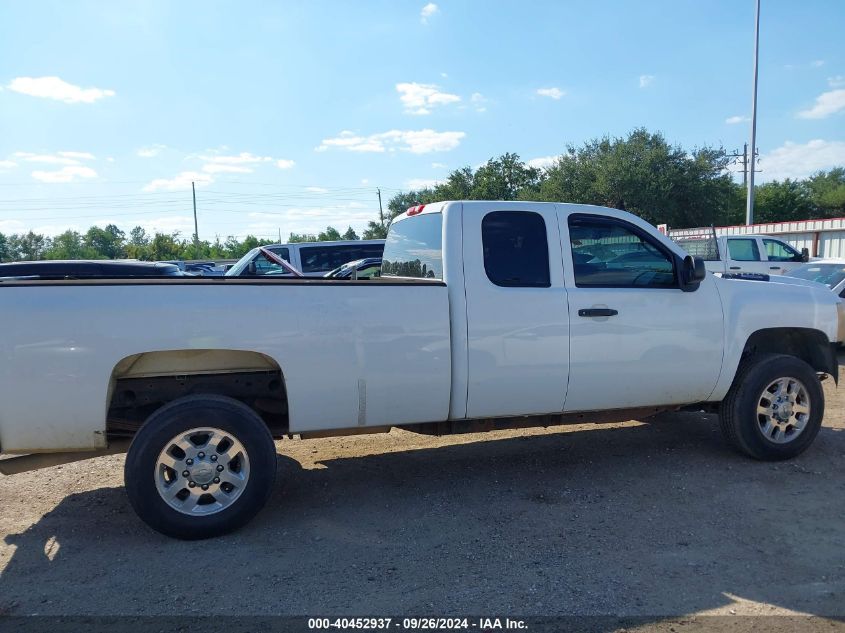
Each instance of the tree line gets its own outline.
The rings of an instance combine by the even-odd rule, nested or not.
[[[443,200],[469,199],[526,200],[591,204],[626,210],[654,224],[664,223],[674,228],[744,224],[747,193],[744,186],[735,182],[729,169],[732,159],[723,148],[703,147],[690,150],[668,143],[662,134],[636,129],[624,138],[602,138],[589,141],[580,146],[570,146],[545,169],[533,167],[512,153],[504,154],[475,169],[466,167],[453,171],[443,182],[428,188],[400,193],[390,198],[386,215],[368,223],[364,239],[384,237],[391,220],[411,206]],[[845,167],[836,167],[802,180],[770,181],[755,188],[755,223],[845,216]]]
[[[51,238],[31,231],[24,234],[5,235],[0,232],[0,262],[9,261],[100,259],[114,259],[129,258],[150,261],[204,259],[212,260],[240,258],[254,247],[276,243],[273,239],[261,239],[251,235],[241,240],[231,236],[222,241],[218,236],[213,242],[206,240],[195,244],[193,240],[184,238],[177,232],[169,234],[157,232],[151,235],[138,225],[127,234],[113,223],[103,228],[92,226],[86,233],[70,230]],[[350,226],[344,234],[332,227],[316,235],[291,233],[288,242],[344,240],[358,240],[358,236]]]
[[[662,134],[638,128],[623,138],[598,138],[577,146],[570,146],[545,169],[532,166],[513,153],[506,153],[474,169],[468,166],[452,171],[443,182],[431,187],[398,193],[389,200],[386,211],[370,222],[361,236],[365,239],[385,238],[391,220],[411,206],[443,200],[534,200],[592,204],[627,210],[654,224],[664,223],[674,228],[740,224],[745,221],[746,189],[734,181],[729,169],[732,160],[722,148],[705,147],[689,149],[668,143]],[[126,234],[114,224],[102,228],[93,226],[85,234],[70,230],[52,238],[31,232],[6,236],[0,233],[0,261],[47,259],[120,258],[125,257],[147,260],[198,259],[237,259],[254,247],[275,242],[249,235],[241,241],[230,235],[224,240],[194,242],[178,233],[149,235],[140,225]],[[755,187],[755,222],[785,221],[845,216],[845,167],[836,167],[801,180],[772,181]],[[360,239],[351,226],[342,234],[331,226],[317,235],[290,233],[288,242]]]

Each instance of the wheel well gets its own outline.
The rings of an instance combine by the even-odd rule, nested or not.
[[[838,383],[838,364],[834,350],[825,334],[817,330],[805,328],[770,328],[756,331],[749,338],[745,345],[743,352],[743,358],[758,353],[777,353],[790,355],[804,360],[817,372],[831,375]]]
[[[263,419],[274,436],[278,438],[288,430],[288,410],[284,375],[275,360],[264,354],[245,350],[193,349],[189,350],[169,350],[141,353],[124,358],[114,366],[110,380],[106,429],[107,437],[112,439],[131,437],[152,413],[162,406],[184,396],[200,394],[213,394],[227,396],[240,401],[251,408]]]

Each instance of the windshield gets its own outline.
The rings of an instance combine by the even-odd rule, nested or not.
[[[839,264],[830,263],[828,264],[808,264],[798,267],[787,273],[790,276],[813,281],[824,284],[831,288],[835,287],[845,279],[845,263]]]

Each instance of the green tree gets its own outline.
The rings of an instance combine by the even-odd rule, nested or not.
[[[605,138],[589,141],[579,148],[570,146],[554,165],[547,169],[536,191],[529,191],[530,195],[541,200],[595,204],[622,209],[636,214],[653,223],[667,223],[673,227],[701,226],[721,222],[736,206],[736,186],[727,170],[727,158],[723,150],[706,147],[690,151],[669,144],[661,134],[637,128],[625,138]]]
[[[845,168],[837,167],[827,171],[822,171],[810,177],[806,182],[808,193],[817,212],[819,217],[840,217],[845,215]]]
[[[41,259],[50,246],[50,240],[42,234],[37,234],[30,230],[26,235],[19,235],[12,236],[12,246],[14,247],[15,257],[25,261],[35,261]]]
[[[337,241],[342,239],[342,237],[338,230],[333,227],[328,226],[325,231],[319,233],[317,237],[317,241]]]
[[[469,195],[469,199],[491,200],[514,200],[520,195],[532,197],[542,179],[540,170],[529,166],[520,160],[519,154],[507,153],[496,159],[490,158],[487,163],[479,168],[472,177],[472,185]],[[454,193],[462,194],[461,189],[469,173],[469,168],[465,168],[452,174],[443,189],[454,189]],[[457,187],[451,183],[454,175],[461,175],[457,180],[461,183]],[[450,199],[459,199],[464,196],[448,195]]]
[[[342,240],[358,240],[359,238],[357,234],[351,226],[349,226],[346,232],[342,236]]]
[[[11,253],[8,238],[4,234],[0,233],[0,262],[7,261],[11,259]]]
[[[151,261],[172,260],[178,260],[182,258],[187,245],[184,241],[179,239],[180,234],[177,232],[170,234],[165,234],[156,232],[149,245],[148,254]]]
[[[305,234],[300,234],[291,232],[288,239],[288,243],[313,242],[319,241],[316,236]]]
[[[84,243],[83,237],[78,231],[68,230],[63,233],[53,238],[50,248],[45,252],[45,259],[64,259],[68,260],[81,259],[96,257],[97,254],[92,252]]]
[[[755,198],[754,221],[759,223],[780,221],[799,220],[817,216],[816,209],[806,183],[794,180],[787,179],[783,181],[773,181],[755,187]]]
[[[115,259],[125,257],[125,251],[124,247],[125,239],[125,233],[113,224],[109,224],[104,229],[94,226],[90,227],[84,238],[85,246],[91,249],[96,257],[111,259]]]

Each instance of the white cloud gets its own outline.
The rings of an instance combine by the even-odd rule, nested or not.
[[[822,119],[845,109],[845,89],[837,89],[823,93],[817,97],[814,106],[809,109],[800,111],[796,114],[798,118],[811,119]]]
[[[94,178],[98,176],[95,170],[89,167],[74,165],[68,165],[56,171],[33,171],[31,175],[36,180],[47,183],[68,183],[80,179]]]
[[[815,60],[810,63],[811,67],[817,68],[821,67],[825,64],[825,60]]]
[[[362,178],[360,182],[361,182],[362,185],[368,185],[369,183],[369,179],[365,178]]]
[[[321,187],[314,186],[310,186],[305,188],[306,191],[313,193],[327,193],[328,189]]]
[[[212,163],[208,163],[202,166],[203,171],[210,174],[219,173],[252,173],[253,171],[251,168],[239,165]]]
[[[737,124],[745,122],[750,121],[750,118],[746,116],[736,115],[734,116],[728,117],[725,121],[726,124]]]
[[[0,169],[9,169],[13,168],[17,166],[17,163],[13,161],[9,160],[0,160]]]
[[[480,93],[476,92],[472,94],[470,100],[474,105],[477,112],[485,112],[487,108],[486,109],[486,105],[487,99]]]
[[[547,88],[541,88],[536,90],[536,94],[542,96],[551,98],[557,100],[561,99],[566,93],[558,88],[556,87],[549,87]]]
[[[82,160],[95,160],[95,156],[88,152],[66,151],[60,151],[56,153],[62,157],[66,158]]]
[[[788,141],[778,148],[765,154],[760,157],[761,179],[765,181],[776,180],[782,180],[786,178],[799,179],[805,178],[820,170],[845,164],[845,141],[828,141],[820,139],[816,139],[803,144],[794,143]]]
[[[407,83],[398,83],[395,87],[400,96],[400,100],[403,104],[407,113],[422,115],[430,114],[432,107],[458,102],[462,99],[457,95],[442,92],[437,85],[431,84]]]
[[[114,157],[113,157],[110,156],[106,158],[106,161],[110,163],[114,163],[115,161]]]
[[[438,162],[434,162],[430,165],[435,169],[444,169],[448,166],[446,164]]]
[[[325,151],[331,148],[337,148],[355,152],[370,152],[381,153],[387,151],[405,151],[417,154],[451,150],[457,147],[467,134],[455,131],[439,132],[430,129],[421,130],[391,130],[386,132],[364,136],[356,134],[350,131],[342,131],[337,137],[324,139],[315,151]]]
[[[137,150],[136,155],[143,158],[151,158],[156,157],[159,153],[168,148],[162,144],[155,144],[140,148]]]
[[[12,91],[36,97],[58,100],[67,103],[92,103],[103,98],[115,96],[115,92],[109,89],[91,88],[83,88],[66,82],[58,77],[50,76],[37,78],[29,77],[20,77],[13,79],[7,87]]]
[[[422,9],[420,13],[420,17],[422,24],[428,24],[428,20],[436,14],[440,12],[438,5],[434,3],[428,2]]]
[[[170,179],[163,178],[155,179],[143,188],[144,191],[151,192],[162,190],[170,191],[190,189],[193,181],[197,186],[201,186],[209,184],[213,182],[213,176],[207,173],[185,171]]]
[[[436,179],[409,179],[406,184],[407,188],[411,190],[418,191],[422,189],[432,188],[440,182]]]
[[[550,167],[555,164],[559,160],[559,156],[555,155],[551,156],[540,157],[528,160],[527,163],[528,166],[538,169],[546,169]]]
[[[215,153],[200,156],[201,159],[207,162],[221,164],[237,165],[242,164],[254,164],[264,162],[270,162],[274,158],[267,156],[258,156],[245,151],[235,155],[223,155]]]
[[[829,86],[833,88],[836,88],[845,86],[845,75],[838,75],[836,76],[828,77],[827,81]]]
[[[646,88],[652,85],[656,78],[654,75],[640,75],[639,80],[639,88]]]
[[[72,158],[62,156],[47,154],[37,154],[29,152],[15,152],[12,156],[26,162],[30,162],[50,164],[79,165],[79,161]]]
[[[276,165],[278,168],[283,170],[293,168],[295,165],[295,161],[287,159],[280,159],[276,161]]]

